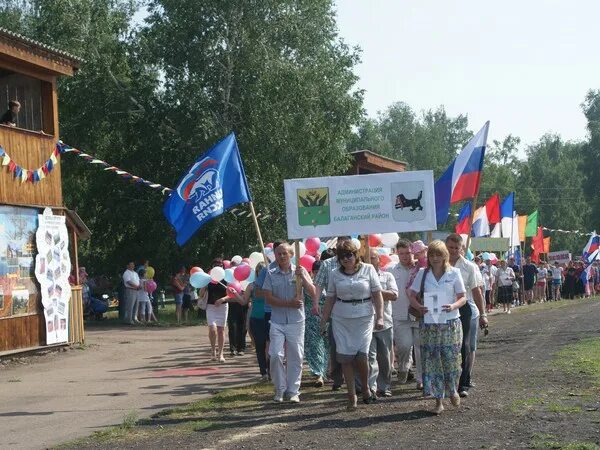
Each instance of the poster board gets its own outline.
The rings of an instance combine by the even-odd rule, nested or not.
[[[367,234],[393,232],[410,232],[437,229],[433,171],[413,171],[363,175],[294,179],[284,181],[288,238],[293,239],[358,234]]]
[[[65,216],[53,215],[51,209],[47,208],[38,217],[39,224],[36,233],[36,241],[38,253],[36,257],[35,274],[40,285],[42,302],[46,326],[47,345],[68,342],[69,304],[71,296],[71,288],[68,280],[71,270],[70,258],[68,248],[68,235]]]
[[[481,251],[494,252],[507,252],[509,249],[509,238],[500,238],[478,237],[472,237],[470,243],[470,247],[471,251],[477,252]]]
[[[572,260],[572,254],[567,250],[563,250],[565,251],[558,251],[550,252],[547,254],[547,258],[549,263],[554,264],[555,262],[559,262],[559,264],[565,264]]]

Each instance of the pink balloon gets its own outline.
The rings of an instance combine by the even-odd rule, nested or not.
[[[199,267],[192,267],[190,270],[190,275],[195,273],[198,272],[202,272],[203,270]]]
[[[273,248],[274,243],[273,245],[273,243],[268,243],[266,246],[266,248]]]
[[[306,249],[308,253],[314,254],[319,250],[321,243],[320,239],[317,237],[310,237],[312,238],[307,238],[305,242]]]
[[[381,243],[381,234],[373,234],[368,236],[368,242],[370,247],[378,247]]]
[[[223,262],[223,268],[226,269],[230,268],[231,266],[231,261],[229,260],[225,260],[221,261]]]
[[[150,280],[146,282],[146,290],[148,293],[152,293],[153,292],[157,289],[157,285],[155,281],[154,280]]]
[[[392,260],[389,255],[381,254],[383,255],[379,255],[379,263],[382,268],[386,267],[388,265],[392,262]]]
[[[234,282],[228,283],[228,288],[233,288],[239,295],[242,291],[242,287],[241,284],[237,281],[232,281]],[[227,294],[227,295],[229,298],[233,298],[235,297],[228,289]]]
[[[309,272],[313,271],[312,270],[313,263],[315,262],[315,258],[311,255],[305,254],[305,255],[301,257],[299,261],[302,266],[303,267]]]
[[[252,269],[251,268],[248,264],[241,264],[235,268],[234,271],[234,278],[239,281],[242,281],[247,279],[250,275]]]
[[[242,264],[243,263],[250,265],[250,261],[251,262],[249,258],[245,257],[247,258],[243,258],[242,260]]]

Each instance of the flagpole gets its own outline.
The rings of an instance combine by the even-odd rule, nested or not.
[[[474,222],[474,216],[477,198],[479,193],[479,188],[481,183],[481,179],[480,178],[479,183],[475,196],[472,201],[471,209],[471,213],[469,221],[469,232],[467,236],[467,239],[465,253],[469,248],[471,239],[473,220]]]
[[[257,216],[252,201],[250,201],[249,204],[250,209],[253,220],[257,234],[261,250],[261,252],[263,255],[264,261],[267,266],[269,265],[269,261],[265,252],[265,248],[261,232],[259,226]]]

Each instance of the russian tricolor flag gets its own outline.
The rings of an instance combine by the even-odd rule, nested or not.
[[[450,165],[441,177],[435,182],[436,215],[438,224],[442,224],[446,223],[449,213],[450,205],[463,200],[474,198],[478,191],[483,163],[489,126],[489,120],[478,133],[470,140],[457,157]]]
[[[588,242],[583,250],[583,262],[588,261],[588,259],[594,252],[600,248],[600,235],[597,235],[595,231],[593,231],[591,236]]]
[[[471,204],[472,203],[468,202],[464,204],[459,213],[457,226],[456,224],[455,228],[455,232],[459,234],[470,235],[470,229],[471,222],[470,224],[471,214]]]

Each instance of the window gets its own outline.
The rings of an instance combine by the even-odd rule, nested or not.
[[[16,119],[16,127],[34,131],[40,131],[44,128],[42,124],[43,118],[42,91],[45,83],[38,79],[13,72],[9,70],[0,68],[0,115],[4,114],[8,109],[9,101],[14,100],[18,101],[22,105]]]

